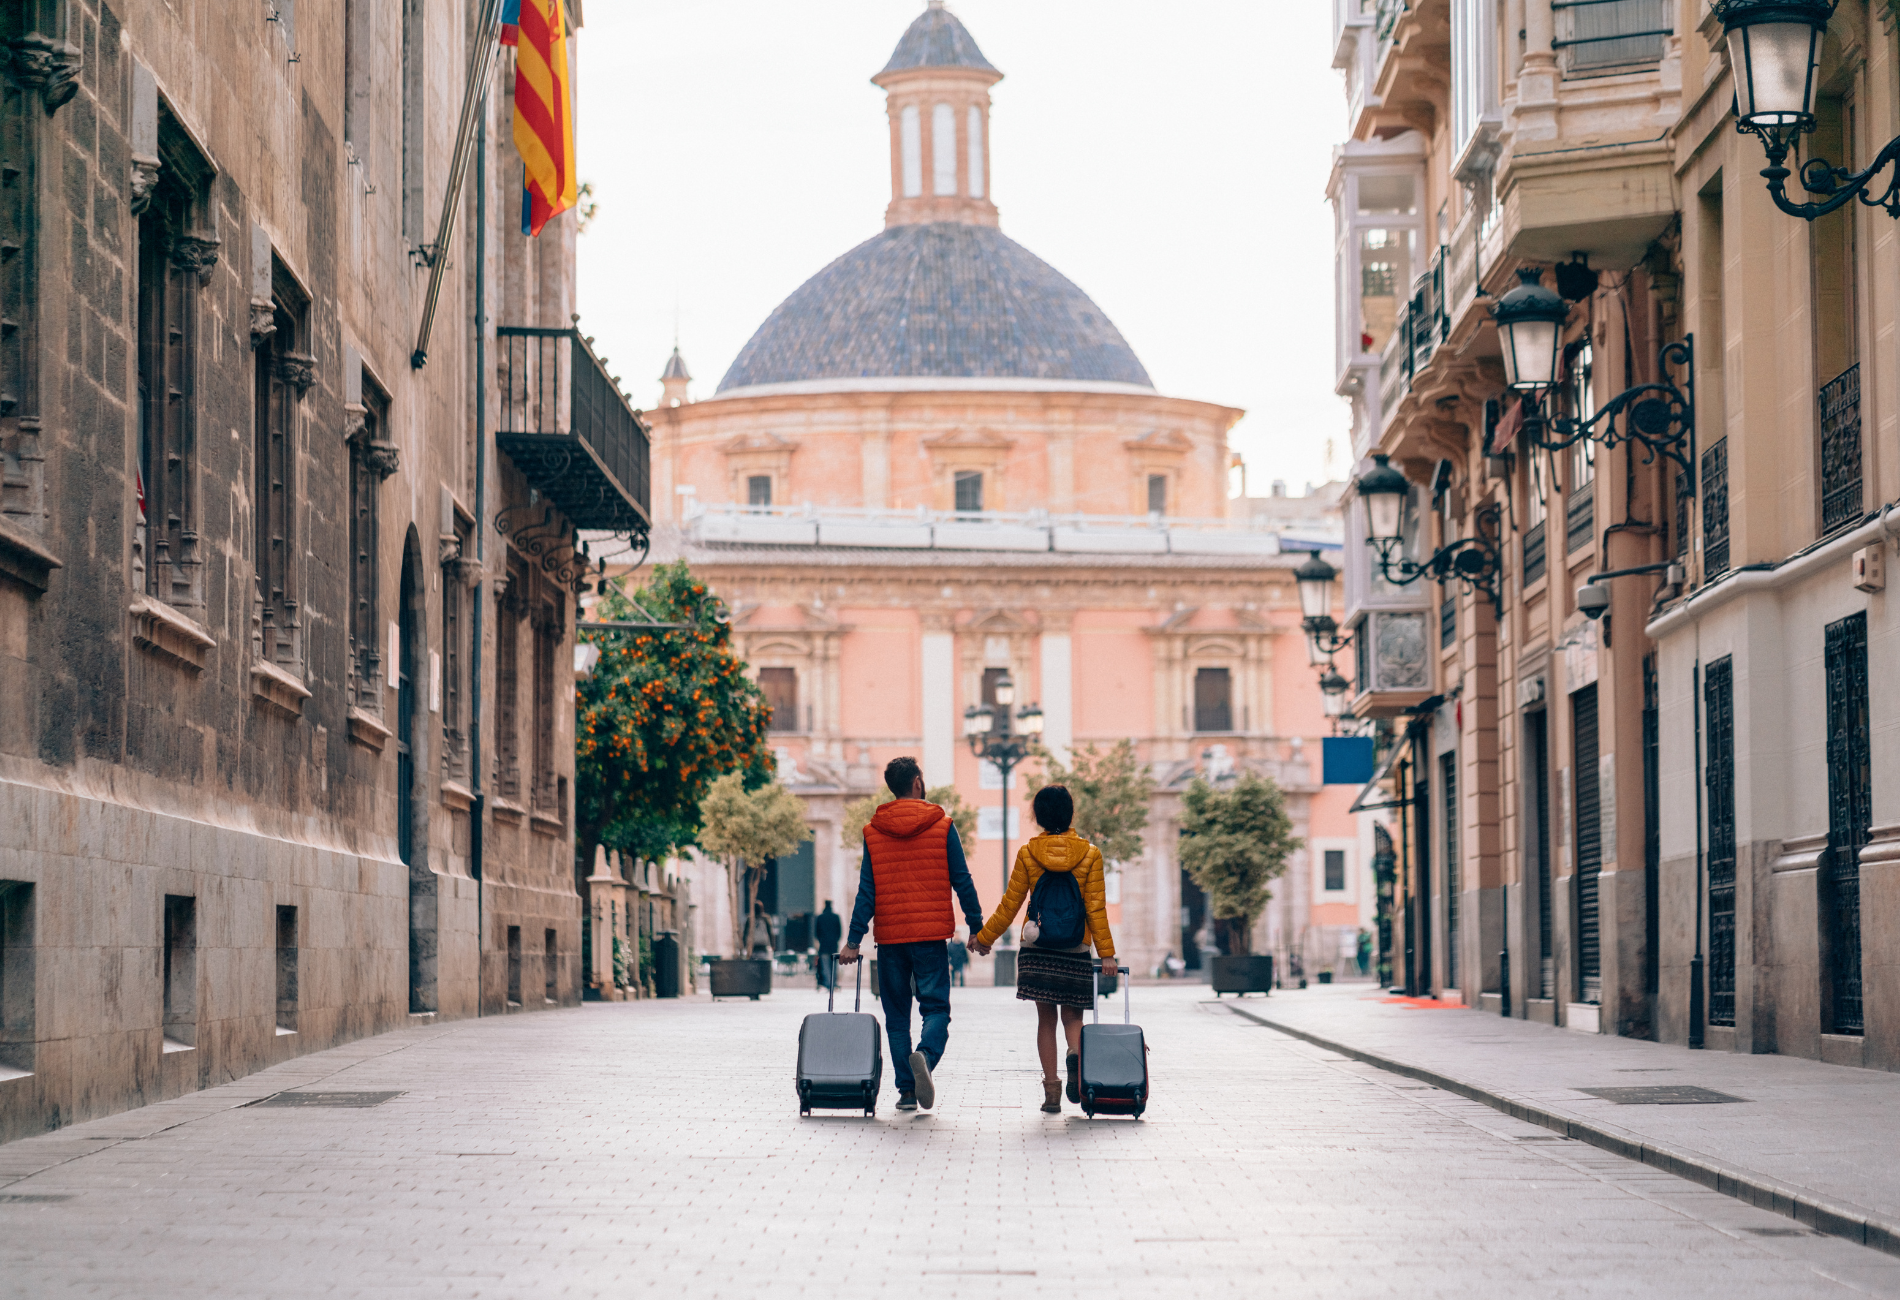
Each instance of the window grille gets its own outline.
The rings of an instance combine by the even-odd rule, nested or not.
[[[1566,554],[1574,553],[1590,544],[1595,537],[1594,518],[1594,482],[1589,480],[1568,497],[1566,515]]]
[[[1862,1034],[1863,1028],[1859,855],[1871,829],[1871,777],[1866,613],[1860,612],[1827,626],[1825,640],[1829,824],[1823,900],[1828,974],[1825,987],[1831,1004],[1824,1021],[1835,1034]]]
[[[1448,596],[1441,602],[1440,613],[1440,633],[1441,649],[1449,649],[1456,644],[1457,601],[1455,596]]]
[[[1522,545],[1522,561],[1523,583],[1527,586],[1543,578],[1546,572],[1546,523],[1540,522],[1525,532]]]
[[[1709,926],[1708,995],[1708,1023],[1724,1027],[1735,1025],[1736,953],[1736,848],[1732,658],[1726,656],[1707,665],[1703,689],[1707,753],[1704,780],[1707,797],[1708,835],[1707,881]]]
[[[1345,851],[1335,850],[1324,850],[1323,864],[1324,872],[1324,890],[1329,891],[1342,891],[1346,889],[1345,872]]]
[[[1820,389],[1818,397],[1820,429],[1822,535],[1826,535],[1860,521],[1863,515],[1863,483],[1859,364],[1855,364]]]
[[[1557,29],[1553,47],[1558,51],[1565,77],[1607,75],[1660,61],[1663,54],[1665,38],[1673,32],[1667,0],[1551,0]]]
[[[1711,443],[1701,454],[1701,484],[1703,547],[1703,578],[1706,583],[1726,572],[1730,564],[1726,438]]]
[[[747,504],[752,507],[770,507],[772,503],[772,478],[768,475],[754,475],[747,478]]]

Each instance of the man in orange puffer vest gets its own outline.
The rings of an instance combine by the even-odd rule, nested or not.
[[[932,1108],[936,1096],[932,1074],[946,1049],[950,1016],[948,943],[956,933],[952,891],[972,935],[982,927],[983,915],[954,824],[942,807],[927,802],[921,769],[913,757],[899,757],[886,765],[885,782],[896,799],[879,808],[865,829],[859,889],[845,948],[837,954],[840,965],[860,960],[860,943],[874,919],[878,954],[878,981],[901,1111]],[[916,1050],[912,1051],[911,1004],[914,985],[923,1028]]]

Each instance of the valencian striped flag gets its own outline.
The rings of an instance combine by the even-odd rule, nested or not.
[[[577,199],[572,106],[563,0],[510,0],[504,9],[504,34],[509,16],[517,19],[514,140],[524,163],[523,231],[530,236],[538,235],[551,218],[575,206]]]

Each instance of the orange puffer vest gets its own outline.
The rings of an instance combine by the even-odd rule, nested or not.
[[[946,849],[948,833],[953,824],[941,807],[921,800],[904,799],[890,802],[879,808],[863,833],[872,863],[875,892],[875,940],[882,945],[948,940],[956,931]]]

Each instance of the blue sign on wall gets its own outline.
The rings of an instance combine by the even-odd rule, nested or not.
[[[1323,783],[1328,785],[1337,784],[1363,785],[1372,779],[1374,771],[1374,743],[1372,737],[1328,737],[1322,739],[1322,757]]]

